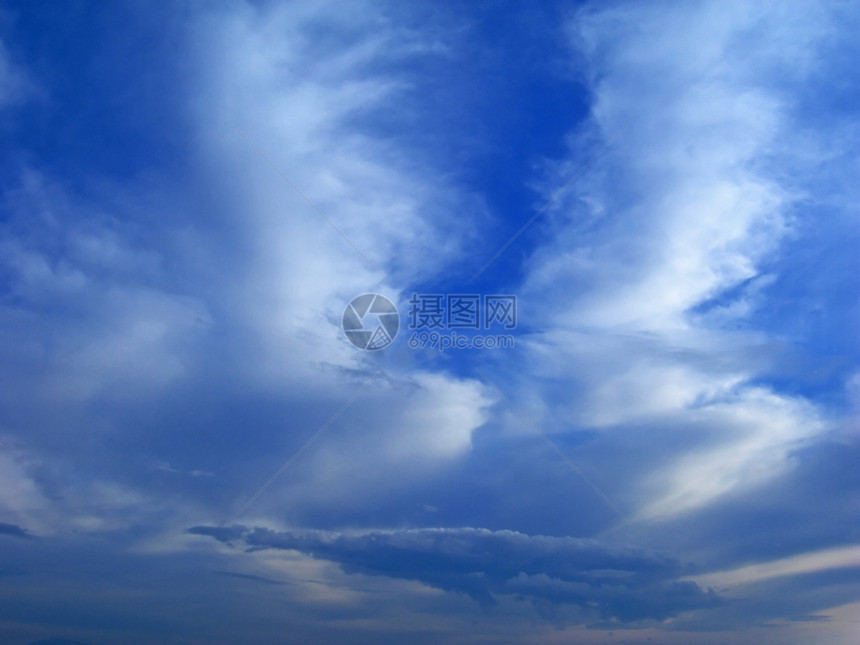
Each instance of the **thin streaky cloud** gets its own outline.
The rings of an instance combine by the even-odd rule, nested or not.
[[[837,569],[860,567],[860,545],[850,545],[801,554],[777,560],[749,565],[734,569],[689,576],[685,579],[694,581],[701,586],[722,588],[754,583],[781,577],[808,574]]]
[[[349,244],[362,259],[384,278],[387,275],[378,267],[346,236],[294,183],[238,128],[234,128],[236,131],[257,154],[266,161],[297,194],[316,211],[323,220]]]
[[[286,461],[262,487],[229,518],[222,525],[228,525],[237,518],[287,469],[341,414],[372,384],[381,373],[381,370],[375,373],[322,427],[313,435],[305,443],[290,459]]]
[[[613,137],[608,140],[606,144],[561,187],[505,244],[490,258],[472,278],[472,281],[479,276],[530,226],[569,186],[572,182],[580,176],[615,140],[624,130],[626,126],[618,131]]]
[[[484,375],[479,372],[479,376],[488,384],[495,389],[517,415],[525,423],[539,436],[543,439],[545,443],[557,453],[561,458],[593,491],[620,519],[625,520],[624,516],[614,503],[596,484],[592,482],[580,468],[576,466],[558,446],[519,408],[512,401],[494,382]]]

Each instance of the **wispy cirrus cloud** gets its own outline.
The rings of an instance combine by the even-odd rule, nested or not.
[[[795,95],[820,68],[835,13],[808,5],[794,5],[793,10],[700,3],[682,7],[621,5],[603,9],[583,8],[571,22],[572,41],[581,48],[580,68],[593,94],[591,117],[573,149],[579,151],[599,136],[606,138],[625,125],[624,135],[605,153],[599,166],[575,185],[542,227],[553,238],[537,245],[529,260],[521,300],[539,310],[546,326],[528,339],[528,372],[573,383],[569,398],[551,398],[554,413],[549,423],[619,431],[631,425],[649,428],[653,462],[646,450],[632,470],[609,467],[620,495],[628,495],[632,515],[652,519],[703,509],[728,493],[757,486],[791,467],[789,455],[834,428],[825,415],[801,395],[779,391],[762,382],[780,362],[786,343],[753,323],[757,311],[767,307],[782,246],[807,225],[801,208],[809,187],[796,180],[795,168],[806,161],[788,145],[804,115],[797,113]],[[672,450],[681,426],[687,434]],[[632,471],[641,473],[638,483],[629,478]],[[535,386],[522,383],[525,393]]]

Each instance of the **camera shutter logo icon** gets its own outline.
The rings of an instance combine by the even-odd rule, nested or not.
[[[342,321],[342,327],[346,336],[352,344],[362,350],[373,351],[384,348],[393,341],[399,329],[399,315],[393,303],[385,297],[379,294],[368,293],[358,296],[351,301],[344,310]]]

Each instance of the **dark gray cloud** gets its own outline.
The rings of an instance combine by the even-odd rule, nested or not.
[[[273,531],[266,528],[256,528],[250,531],[235,527],[193,527],[189,532],[211,536],[223,542],[234,542],[241,533],[243,543],[253,549],[290,549],[338,563],[345,572],[415,580],[443,590],[465,593],[487,607],[496,603],[496,596],[505,595],[531,600],[537,604],[568,604],[587,609],[592,619],[625,621],[664,620],[684,611],[715,606],[721,603],[718,597],[690,582],[679,582],[676,578],[690,571],[672,556],[636,548],[608,546],[591,539],[527,535],[519,532],[470,528],[376,531],[354,536],[316,531],[299,533]]]
[[[228,571],[214,571],[215,574],[241,580],[246,580],[254,582],[258,582],[266,584],[279,585],[285,584],[285,582],[272,579],[257,575]]]
[[[0,535],[7,535],[27,539],[33,539],[32,535],[28,533],[26,529],[14,524],[0,523]]]
[[[193,534],[210,536],[222,542],[228,542],[241,538],[247,530],[245,526],[234,525],[229,527],[217,526],[213,527],[203,526],[196,526],[188,529],[188,533]]]

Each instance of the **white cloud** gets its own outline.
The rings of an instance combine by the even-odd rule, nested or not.
[[[689,579],[706,588],[712,587],[722,590],[781,577],[813,573],[844,568],[860,567],[860,545],[847,546],[806,553],[771,561],[753,564],[730,570],[707,573],[689,577]]]
[[[396,301],[410,279],[439,273],[476,234],[477,200],[457,191],[422,152],[401,147],[386,137],[384,115],[410,87],[395,71],[402,55],[408,58],[437,55],[434,48],[417,35],[381,21],[356,4],[330,13],[326,5],[288,5],[205,13],[192,38],[194,69],[191,101],[200,181],[224,196],[224,212],[213,214],[213,220],[229,231],[228,257],[210,259],[225,265],[219,275],[222,305],[237,322],[252,329],[259,347],[253,350],[258,372],[264,381],[298,375],[312,380],[319,364],[354,366],[360,362],[351,346],[344,343],[337,328],[346,302],[360,293],[376,291]],[[386,277],[380,276],[235,130],[239,129]]]
[[[43,93],[40,88],[28,74],[23,67],[13,60],[5,44],[0,40],[0,109],[18,106],[32,99],[41,97]]]
[[[0,328],[9,331],[0,351],[31,369],[22,374],[4,374],[4,395],[22,409],[37,403],[46,411],[27,432],[49,437],[66,431],[62,417],[107,436],[120,433],[131,443],[157,429],[113,418],[113,409],[93,414],[93,402],[114,404],[118,399],[157,409],[172,392],[206,381],[231,381],[230,394],[240,406],[259,396],[289,409],[286,442],[271,448],[272,433],[267,424],[234,427],[235,436],[267,453],[316,430],[319,417],[335,413],[374,371],[374,358],[355,349],[343,336],[339,322],[346,303],[361,292],[379,291],[396,300],[411,278],[442,272],[473,235],[477,202],[439,175],[427,154],[395,144],[380,116],[407,87],[396,69],[401,57],[444,56],[444,48],[356,8],[284,4],[266,7],[199,8],[182,52],[186,86],[177,89],[187,121],[191,172],[185,177],[150,176],[123,186],[119,195],[98,193],[88,201],[75,195],[73,187],[29,170],[6,204],[15,215],[0,235],[0,244],[16,301],[0,310]],[[468,451],[473,431],[485,421],[489,399],[477,383],[443,374],[407,374],[408,367],[389,363],[384,367],[393,391],[366,393],[368,427],[357,440],[320,446],[328,461],[322,472],[344,463],[354,492],[379,483],[375,467],[392,461],[415,475]],[[243,140],[236,127],[258,146],[386,276],[382,278]],[[143,460],[182,463],[187,436]],[[247,484],[217,479],[218,486],[241,491]],[[221,470],[210,464],[198,472]]]
[[[48,501],[43,495],[36,484],[28,473],[26,456],[19,450],[0,444],[0,492],[0,510],[3,520],[15,524],[19,524],[30,530],[34,529],[30,521],[33,514],[42,510],[48,506]]]
[[[474,381],[454,380],[443,375],[419,372],[412,377],[416,388],[403,398],[404,408],[401,413],[395,412],[383,451],[393,458],[402,458],[420,455],[431,458],[460,455],[471,446],[471,433],[488,420],[487,409],[491,401],[480,384]]]
[[[815,408],[802,401],[776,395],[762,388],[742,388],[737,395],[693,411],[683,417],[696,431],[715,434],[721,438],[682,456],[664,472],[654,473],[653,478],[660,483],[656,489],[664,491],[640,511],[639,518],[652,519],[665,517],[704,506],[730,491],[750,489],[782,473],[789,465],[788,456],[812,438],[821,434],[828,427],[819,419]]]
[[[619,478],[635,489],[638,518],[657,518],[705,507],[724,495],[761,484],[789,467],[789,452],[830,428],[825,417],[801,398],[751,383],[770,366],[779,344],[765,333],[737,328],[763,302],[762,290],[776,279],[763,268],[779,254],[780,243],[793,228],[794,208],[803,195],[793,178],[797,160],[789,151],[794,132],[792,91],[814,73],[830,16],[815,5],[769,6],[735,3],[631,4],[584,8],[572,22],[571,34],[581,53],[582,75],[592,91],[592,114],[571,147],[580,163],[623,126],[625,131],[568,191],[543,225],[549,236],[528,261],[521,300],[546,327],[524,340],[528,372],[570,382],[567,398],[551,395],[558,427],[600,428],[621,433],[630,426],[651,428],[655,454],[642,456],[645,481],[633,481],[620,472]],[[577,161],[565,160],[552,180],[557,187],[574,172]],[[540,383],[521,383],[524,398],[540,391]],[[692,438],[674,446],[678,427],[686,427]]]
[[[486,387],[476,381],[419,371],[407,377],[395,377],[389,385],[371,388],[358,399],[291,469],[256,504],[262,511],[252,508],[236,520],[241,522],[268,521],[266,517],[278,517],[284,508],[311,508],[326,512],[347,507],[352,512],[378,513],[385,499],[395,499],[405,491],[434,479],[453,461],[465,457],[472,447],[472,435],[490,418],[489,409],[493,402]],[[302,436],[311,436],[313,428],[301,429]],[[295,449],[284,455],[285,462]]]
[[[0,520],[21,526],[35,536],[78,533],[95,533],[124,530],[134,525],[145,526],[155,516],[176,518],[185,516],[188,509],[178,509],[173,504],[157,500],[147,493],[125,484],[96,476],[82,477],[80,473],[66,469],[50,456],[24,447],[20,441],[0,442]]]

